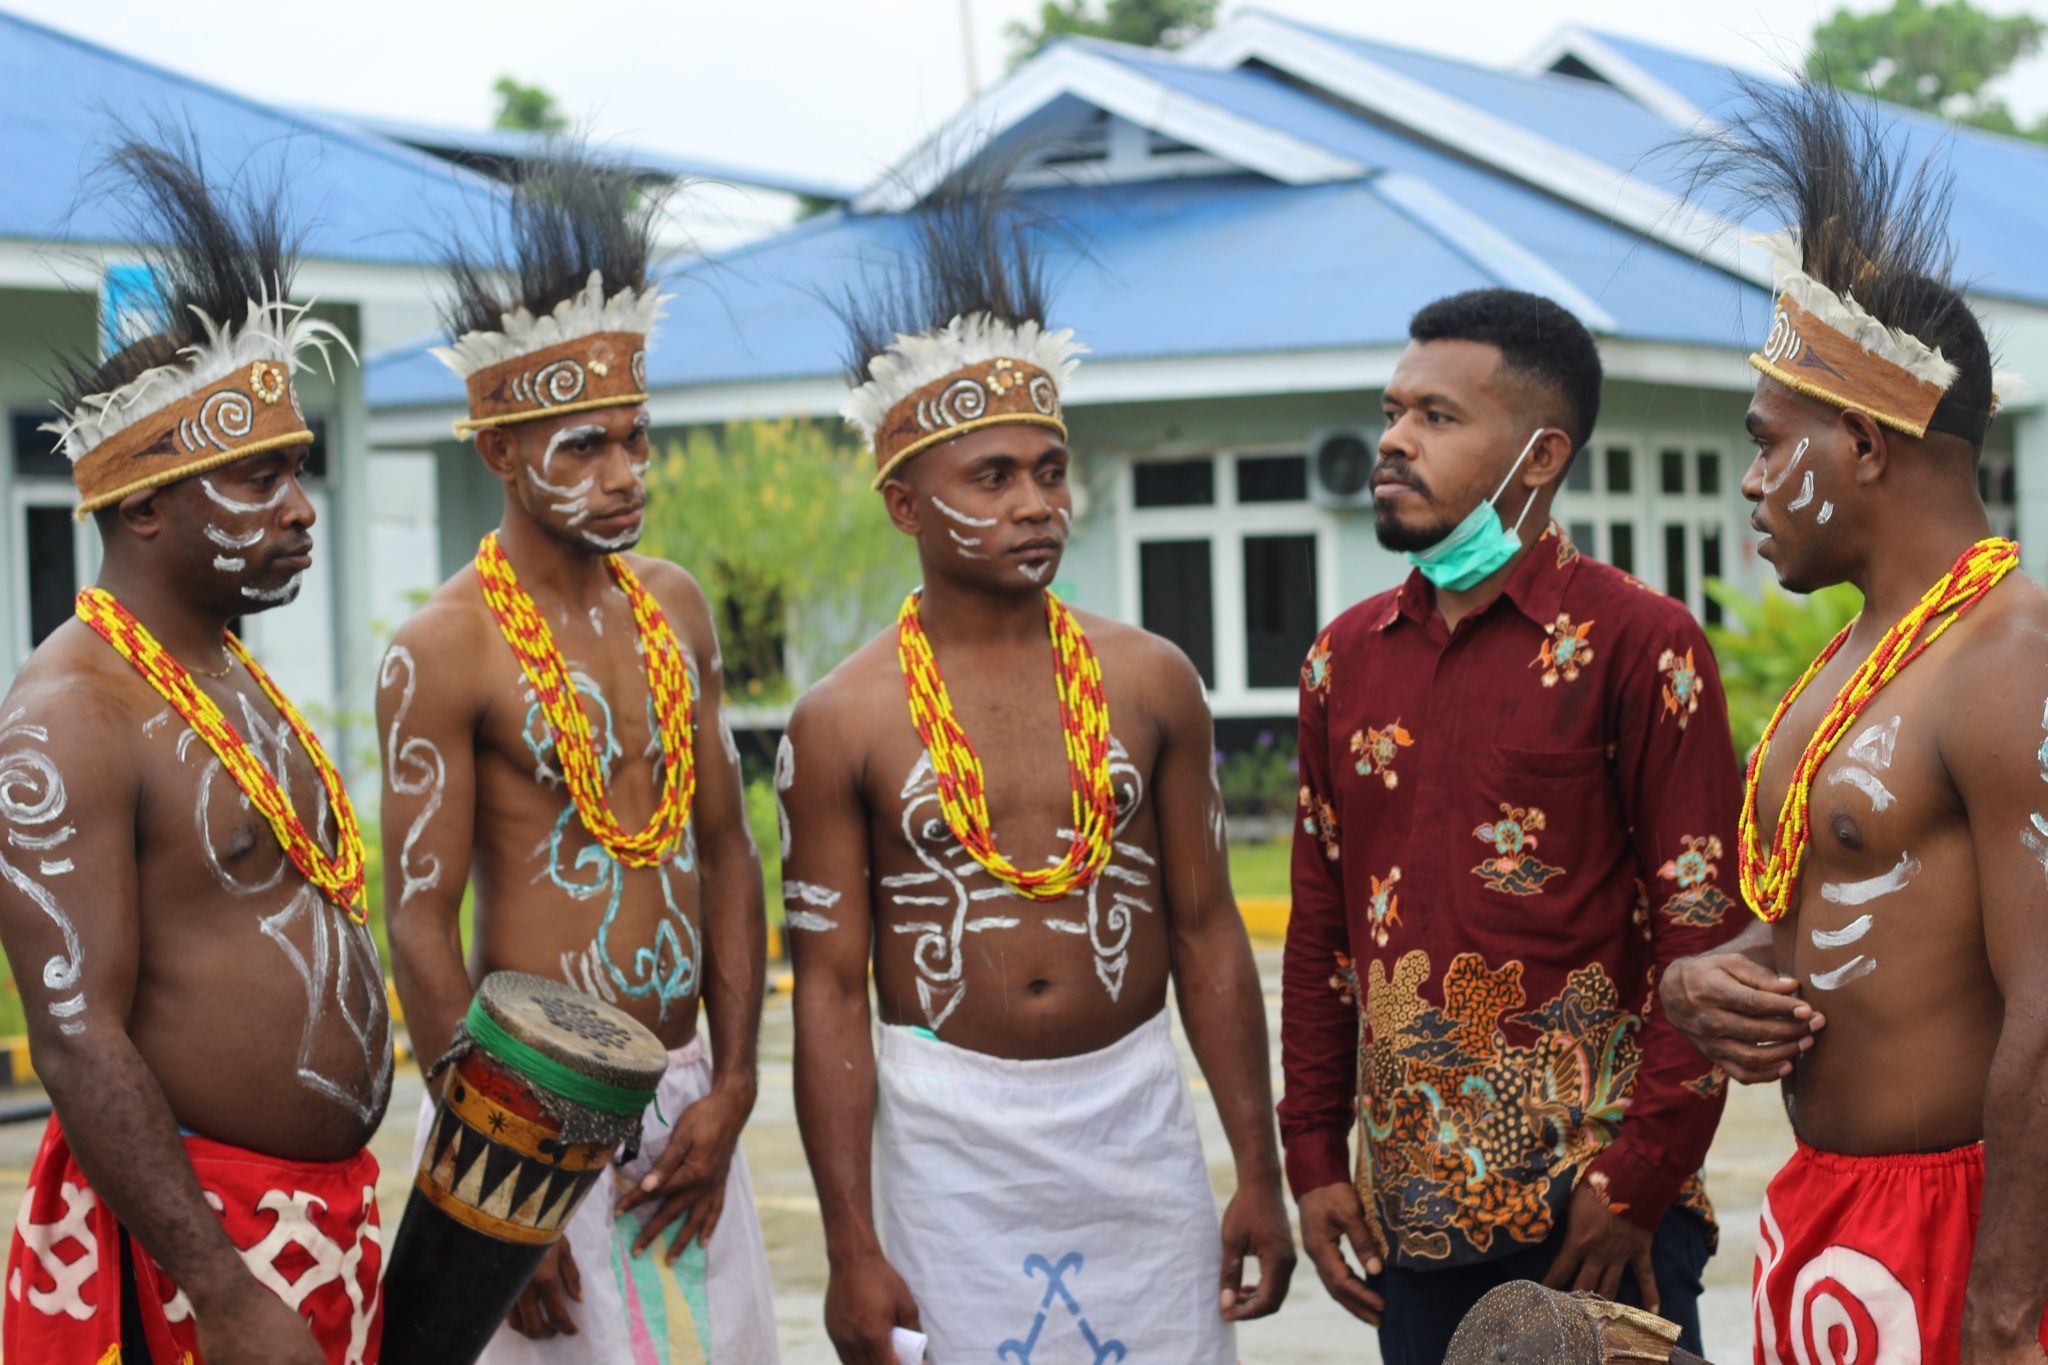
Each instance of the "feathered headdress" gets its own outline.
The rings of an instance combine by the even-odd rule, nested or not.
[[[877,489],[904,461],[935,445],[982,427],[1007,423],[1041,424],[1067,438],[1060,393],[1086,348],[1073,341],[1072,330],[1047,331],[1043,272],[1025,226],[992,180],[956,180],[936,191],[914,218],[918,249],[913,261],[863,298],[848,297],[839,311],[850,332],[849,372],[855,387],[840,412],[865,438],[878,463],[873,485]]]
[[[354,355],[342,333],[287,301],[296,264],[278,186],[261,195],[218,192],[208,187],[200,155],[189,135],[161,129],[155,142],[125,132],[102,164],[125,203],[132,240],[143,244],[150,283],[138,326],[147,334],[101,361],[60,360],[58,406],[62,418],[42,428],[57,433],[81,493],[80,517],[143,490],[181,480],[266,451],[313,442],[292,382],[302,351],[335,342]]]
[[[1879,422],[1917,438],[1938,431],[1981,445],[1996,403],[1989,352],[1981,327],[1948,275],[1954,254],[1946,232],[1953,177],[1928,159],[1909,169],[1902,139],[1886,128],[1877,105],[1804,78],[1794,85],[1742,81],[1747,110],[1695,144],[1693,189],[1714,187],[1732,196],[1741,212],[1775,211],[1789,226],[1758,241],[1773,253],[1776,294],[1771,333],[1750,362],[1758,371],[1796,391],[1842,408],[1864,411]]]
[[[454,289],[443,310],[443,322],[458,340],[433,352],[468,384],[470,417],[455,424],[456,435],[571,412],[646,402],[646,347],[668,295],[658,294],[648,279],[663,194],[624,168],[603,164],[575,145],[563,144],[527,163],[515,183],[510,204],[511,258],[502,269],[480,263],[458,245],[449,263]]]

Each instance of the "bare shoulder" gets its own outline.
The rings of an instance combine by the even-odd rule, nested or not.
[[[859,744],[860,738],[872,732],[878,705],[904,705],[903,676],[896,650],[897,629],[892,625],[879,632],[799,697],[792,712],[789,728],[794,735],[835,736],[840,743]]]
[[[686,570],[672,561],[626,551],[620,557],[665,610],[683,610],[708,621],[710,616],[708,598],[698,580]]]
[[[89,628],[75,618],[61,625],[31,656],[0,703],[0,749],[22,744],[92,754],[94,767],[110,776],[136,771],[132,763],[142,747],[135,742],[168,704],[134,669]]]
[[[1102,664],[1106,681],[1114,679],[1136,691],[1147,706],[1168,715],[1191,705],[1206,710],[1200,676],[1184,652],[1171,641],[1136,626],[1077,608],[1074,613]]]
[[[1980,669],[2037,667],[2048,663],[2048,591],[2023,571],[2009,574],[1953,628],[1958,638],[1958,648],[1950,654],[1946,669],[1957,676],[1981,677]],[[2035,692],[2043,690],[2044,680],[2030,676],[2026,683]]]
[[[458,671],[466,676],[474,672],[474,663],[496,633],[496,625],[491,616],[473,567],[465,567],[443,584],[414,614],[399,626],[386,653],[385,674],[390,672],[394,658],[409,658],[418,668],[433,664],[463,665]],[[380,679],[380,686],[391,682],[388,676]]]
[[[1978,761],[1989,762],[1988,773],[2009,771],[2031,782],[2044,725],[2044,698],[2048,698],[2048,591],[2023,574],[2013,572],[1949,630],[1956,646],[1943,653],[1938,692],[1946,701],[1941,710],[1943,748],[1959,778]]]

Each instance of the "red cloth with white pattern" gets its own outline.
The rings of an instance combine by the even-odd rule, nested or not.
[[[367,1149],[339,1162],[287,1162],[189,1134],[183,1142],[200,1186],[253,1277],[307,1320],[330,1365],[376,1365],[381,1337],[382,1236],[375,1194],[379,1165]],[[4,1361],[26,1365],[100,1365],[122,1338],[119,1238],[127,1235],[80,1171],[57,1120],[52,1117],[39,1150],[9,1250],[4,1321]],[[137,1242],[130,1238],[136,1293],[150,1356],[161,1365],[202,1365],[190,1303]]]
[[[1753,1288],[1756,1365],[1959,1365],[1963,1305],[1976,1240],[1985,1164],[1981,1144],[1938,1153],[1857,1157],[1823,1152],[1803,1144],[1769,1185],[1763,1205]],[[2039,1337],[2048,1348],[2048,1318]]]

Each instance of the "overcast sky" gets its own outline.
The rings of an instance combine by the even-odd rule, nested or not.
[[[602,6],[546,0],[247,0],[0,0],[0,7],[262,100],[451,125],[483,126],[495,109],[490,87],[502,73],[543,86],[602,138],[850,184],[865,183],[960,107],[969,94],[968,47],[984,85],[1002,73],[1008,56],[1005,25],[1037,10],[1037,0],[617,0]],[[1262,8],[1323,26],[1493,65],[1512,65],[1566,22],[1602,28],[1749,67],[1799,60],[1812,27],[1836,7],[1832,0],[1402,0],[1264,0]],[[2028,120],[2048,109],[2048,59],[2036,58],[2007,82],[2009,102]],[[2014,12],[2013,0],[1988,0],[1989,10]],[[2048,0],[2030,0],[2028,8],[2048,18]],[[1856,0],[1859,12],[1884,6]]]

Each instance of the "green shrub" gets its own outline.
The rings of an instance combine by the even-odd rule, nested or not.
[[[1760,738],[1777,704],[1839,631],[1862,609],[1861,593],[1849,584],[1836,585],[1801,597],[1766,582],[1757,597],[1751,597],[1716,579],[1706,582],[1706,591],[1733,619],[1734,625],[1706,627],[1718,663],[1730,712],[1731,728],[1738,759],[1745,759]]]

